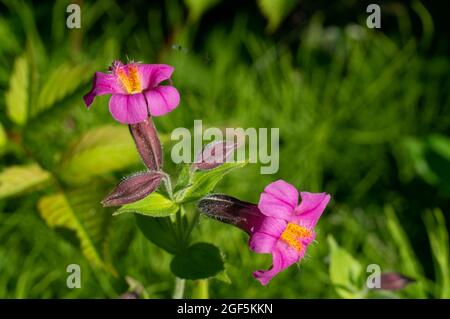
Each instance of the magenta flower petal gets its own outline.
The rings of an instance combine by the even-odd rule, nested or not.
[[[160,116],[170,112],[177,107],[180,101],[180,97],[178,91],[174,87],[170,86],[160,86],[153,89],[144,92],[146,98],[148,102],[149,111],[152,116]]]
[[[109,102],[109,109],[114,118],[118,121],[125,124],[135,124],[143,121],[147,119],[148,114],[147,105],[144,95],[139,93],[139,94],[126,95],[122,94],[116,94],[112,96]]]
[[[330,195],[323,193],[317,193],[301,192],[302,202],[298,206],[298,192],[295,187],[284,181],[280,180],[268,185],[261,195],[258,206],[235,199],[225,195],[213,195],[207,196],[200,201],[199,208],[206,214],[225,222],[233,224],[241,228],[250,235],[249,248],[256,253],[272,253],[272,267],[268,270],[259,270],[253,273],[254,277],[263,285],[267,284],[275,275],[302,259],[308,247],[314,240],[316,236],[314,229],[317,222],[330,199]]]
[[[96,72],[94,76],[92,88],[83,98],[86,105],[88,107],[91,105],[95,97],[99,95],[112,94],[118,94],[125,93],[121,87],[114,74],[107,74],[100,72]]]
[[[293,221],[300,225],[310,228],[314,228],[318,220],[325,209],[330,199],[330,195],[323,193],[317,193],[301,192],[301,197],[302,199],[300,204],[295,210]]]
[[[138,64],[138,70],[140,77],[142,87],[144,90],[156,88],[162,81],[169,80],[174,70],[174,67],[168,65],[162,64]]]
[[[256,232],[250,237],[249,242],[249,248],[255,252],[260,253],[271,253],[273,250],[278,240],[279,239],[275,237],[261,232]]]
[[[264,215],[260,215],[264,218],[260,218],[258,222],[253,226],[252,232],[256,233],[257,232],[264,233],[278,238],[285,229],[287,224],[287,222],[283,219],[278,218],[268,217]]]
[[[298,192],[295,187],[288,183],[282,180],[277,181],[267,185],[260,197],[258,207],[264,215],[278,218],[282,218],[287,220],[291,217],[294,210],[298,203]]]
[[[272,268],[266,271],[262,270],[254,271],[253,276],[263,285],[267,285],[270,280],[276,275],[293,264],[297,262],[302,258],[304,254],[304,250],[300,253],[294,249],[281,242],[277,242],[272,252]]]

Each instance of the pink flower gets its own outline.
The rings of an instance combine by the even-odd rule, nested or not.
[[[303,257],[309,245],[315,238],[314,228],[317,222],[328,203],[330,199],[330,195],[323,193],[318,193],[300,192],[301,202],[302,203],[298,204],[299,193],[294,186],[282,180],[269,184],[261,195],[258,207],[262,214],[261,219],[251,230],[251,236],[249,242],[249,247],[254,251],[260,253],[268,253],[272,254],[272,267],[268,270],[259,270],[253,273],[255,278],[265,285],[277,274],[291,265],[300,261]]]
[[[124,65],[121,61],[115,61],[110,69],[109,73],[96,72],[94,76],[92,89],[84,96],[84,100],[87,107],[90,107],[95,97],[99,95],[112,94],[109,104],[109,109],[113,117],[118,121],[125,124],[135,124],[143,121],[147,119],[148,115],[155,116],[160,116],[170,112],[178,106],[180,99],[179,94],[175,87],[168,85],[160,85],[164,80],[169,80],[173,72],[174,68],[171,66],[163,64],[144,64],[132,62]]]
[[[249,248],[258,253],[272,254],[272,267],[268,270],[259,270],[253,273],[255,278],[265,285],[277,274],[303,258],[308,247],[316,236],[314,229],[319,218],[330,200],[330,195],[323,193],[300,192],[301,201],[298,205],[299,194],[295,187],[282,180],[279,180],[268,185],[262,194],[258,205],[247,203],[226,195],[217,194],[209,195],[201,199],[198,205],[200,210],[207,215],[218,219],[224,222],[232,224],[244,230],[250,235]]]

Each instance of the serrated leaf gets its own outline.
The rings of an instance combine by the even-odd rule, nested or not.
[[[39,93],[36,104],[32,107],[31,112],[33,116],[52,107],[56,103],[73,93],[78,87],[90,80],[92,73],[92,64],[83,64],[73,65],[65,63],[54,68],[53,68],[46,81],[43,85]]]
[[[124,205],[112,215],[117,215],[125,213],[134,213],[147,216],[154,217],[165,217],[174,214],[179,210],[179,205],[167,198],[161,194],[157,193],[153,193],[145,198],[136,202]]]
[[[180,278],[193,280],[210,278],[224,271],[224,263],[219,249],[214,245],[207,243],[196,243],[188,248],[184,254],[175,255],[170,265],[172,273]]]
[[[216,168],[206,171],[198,171],[192,174],[191,178],[189,182],[189,186],[177,192],[175,196],[176,201],[180,203],[185,202],[193,201],[198,199],[212,191],[220,180],[227,174],[232,170],[236,168],[240,168],[246,165],[246,162],[237,162],[233,163],[226,163]]]
[[[282,21],[290,12],[293,8],[299,1],[297,0],[258,0],[258,4],[262,13],[268,20],[268,25],[267,27],[268,31],[272,32],[276,30]]]
[[[31,164],[27,165],[21,165],[11,166],[3,170],[0,174],[0,198],[4,198],[10,196],[20,194],[32,190],[36,189],[43,185],[50,180],[52,174],[42,169],[38,164]]]
[[[328,236],[328,242],[330,249],[330,259],[329,272],[331,281],[336,288],[336,292],[343,298],[357,298],[357,291],[359,288],[355,284],[361,275],[362,271],[362,267],[358,261],[344,249],[338,245],[332,236]]]
[[[140,162],[140,160],[131,137],[126,126],[104,126],[92,130],[84,134],[79,140],[64,156],[60,169],[61,175],[64,181],[74,184],[81,184],[86,183],[99,176],[126,168]]]
[[[25,55],[15,59],[13,70],[10,79],[9,88],[5,95],[6,108],[7,114],[11,121],[19,125],[25,124],[27,117],[29,98],[29,66]]]
[[[172,254],[175,254],[180,251],[180,246],[176,239],[176,235],[173,230],[171,219],[168,217],[151,217],[139,214],[135,214],[137,224],[139,228],[146,238],[154,244]]]
[[[113,268],[105,261],[107,254],[107,242],[110,223],[112,219],[111,214],[101,207],[100,202],[103,193],[94,187],[90,187],[74,191],[67,194],[62,192],[42,197],[38,203],[38,209],[41,216],[46,222],[49,227],[54,228],[61,227],[74,231],[79,241],[81,250],[84,255],[91,264],[114,272]]]
[[[178,176],[176,184],[174,188],[174,192],[176,192],[188,186],[190,178],[191,171],[190,166],[189,164],[182,164],[181,169]]]

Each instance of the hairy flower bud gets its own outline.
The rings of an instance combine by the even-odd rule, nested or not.
[[[144,163],[148,168],[150,170],[159,170],[162,166],[162,149],[161,144],[159,140],[158,134],[151,117],[148,117],[145,121],[134,124],[130,124],[129,127],[134,140],[138,151]]]
[[[104,207],[113,206],[119,206],[137,201],[144,198],[157,189],[161,182],[163,175],[159,172],[152,171],[152,172],[141,173],[129,177],[125,179],[121,182],[103,199],[102,203]]]
[[[235,225],[250,234],[254,226],[258,224],[261,219],[261,213],[256,205],[251,203],[245,202],[230,196],[221,194],[212,194],[202,198],[198,203],[198,207],[203,214],[229,224]]]
[[[197,156],[193,167],[202,170],[207,170],[215,168],[225,163],[237,148],[238,144],[228,141],[217,141],[208,144]]]

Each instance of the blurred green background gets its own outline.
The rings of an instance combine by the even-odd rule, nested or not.
[[[300,267],[292,266],[263,288],[251,275],[253,270],[268,268],[272,258],[248,251],[246,235],[237,229],[203,217],[195,236],[220,246],[226,260],[229,283],[214,278],[208,281],[210,298],[350,298],[359,297],[428,298],[450,298],[450,278],[448,233],[450,200],[450,72],[447,3],[434,1],[381,1],[382,29],[366,28],[366,2],[350,0],[340,2],[283,0],[233,1],[207,0],[126,1],[74,1],[81,6],[81,29],[66,28],[66,7],[71,1],[26,1],[0,0],[0,298],[116,298],[128,290],[127,275],[140,283],[150,298],[171,297],[175,278],[169,272],[170,255],[147,241],[139,231],[132,216],[111,217],[113,210],[100,207],[99,200],[126,174],[143,169],[126,127],[113,122],[107,107],[108,97],[99,97],[88,112],[81,98],[89,89],[94,71],[105,71],[113,59],[172,64],[175,68],[173,80],[181,95],[181,104],[173,113],[155,120],[165,146],[166,169],[174,169],[170,164],[170,132],[177,127],[193,128],[193,119],[202,119],[205,126],[224,127],[280,127],[280,171],[274,175],[260,175],[258,163],[229,174],[216,189],[244,200],[256,202],[265,185],[281,177],[303,190],[332,193],[332,201],[319,223],[317,243],[311,246]],[[417,280],[398,292],[369,291],[365,288],[366,266],[377,263],[383,271],[394,271]],[[76,263],[82,268],[82,289],[66,288],[66,265]],[[187,282],[187,297],[195,296],[198,282]]]

